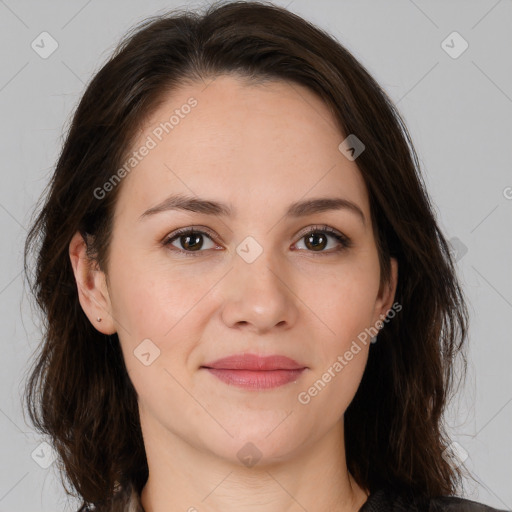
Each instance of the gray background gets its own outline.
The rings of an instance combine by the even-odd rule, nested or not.
[[[469,300],[471,316],[469,374],[465,388],[452,403],[446,420],[452,439],[464,450],[460,456],[476,480],[467,480],[463,496],[503,509],[512,509],[512,375],[510,371],[512,348],[509,323],[512,313],[511,269],[512,241],[512,121],[512,4],[511,0],[457,1],[394,0],[390,1],[285,0],[277,2],[329,31],[365,65],[398,105],[410,129],[441,226],[457,253],[459,274]],[[44,469],[39,463],[51,462],[51,452],[24,419],[20,403],[20,392],[30,356],[38,341],[38,319],[31,310],[21,276],[22,246],[33,208],[52,171],[72,110],[93,73],[101,67],[126,29],[146,16],[177,6],[201,7],[201,2],[96,0],[34,1],[0,0],[0,57],[1,159],[0,206],[1,248],[0,252],[1,378],[0,428],[2,456],[0,466],[0,512],[73,510],[77,502],[68,502],[58,480],[55,463]],[[53,54],[44,60],[30,46],[43,30],[49,32],[59,45]],[[441,43],[455,30],[470,44],[466,51],[455,59],[446,52]],[[446,42],[457,52],[462,45],[451,37]]]

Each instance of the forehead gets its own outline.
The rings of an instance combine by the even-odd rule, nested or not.
[[[263,203],[272,208],[274,203],[290,203],[302,197],[329,195],[337,195],[357,202],[363,211],[368,212],[366,187],[355,162],[347,159],[337,148],[345,137],[338,127],[336,120],[325,103],[306,87],[282,81],[252,84],[233,76],[228,75],[182,86],[168,94],[141,128],[128,154],[135,152],[143,153],[124,182],[120,202],[128,196],[133,204],[141,208],[150,206],[170,193],[181,192],[260,208]],[[151,149],[141,151],[144,146]]]

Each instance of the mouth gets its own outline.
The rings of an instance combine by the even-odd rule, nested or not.
[[[225,369],[204,368],[224,383],[246,389],[254,389],[258,390],[275,388],[297,380],[305,368],[294,370],[261,370],[257,371]]]
[[[281,355],[261,356],[253,354],[239,354],[224,358],[205,364],[200,368],[207,370],[224,383],[246,389],[258,390],[275,388],[297,380],[307,367],[290,358]]]
[[[296,370],[306,368],[306,366],[301,364],[294,360],[284,355],[277,355],[261,356],[249,353],[242,353],[229,356],[204,364],[203,367],[208,368],[230,370],[270,371],[273,370]]]

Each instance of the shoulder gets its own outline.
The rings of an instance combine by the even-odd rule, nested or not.
[[[425,499],[392,491],[388,489],[380,489],[370,494],[366,503],[361,507],[359,512],[512,512],[501,509],[496,509],[481,503],[459,497],[449,496],[442,496]]]
[[[494,512],[506,512],[505,510],[493,508],[484,504],[470,500],[457,497],[438,497],[430,500],[428,511],[431,512],[445,511],[450,512]]]

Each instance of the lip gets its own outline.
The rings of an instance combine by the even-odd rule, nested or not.
[[[241,388],[254,390],[269,389],[279,387],[296,380],[305,369],[305,368],[294,370],[266,370],[261,371],[216,369],[210,368],[204,368],[226,384],[233,385]]]
[[[246,389],[258,390],[275,388],[296,380],[307,367],[303,366],[294,360],[282,355],[260,356],[253,354],[240,354],[220,359],[206,364],[200,368],[207,370],[216,377],[225,383],[231,385]]]
[[[289,357],[281,355],[257,356],[259,355],[248,353],[238,354],[219,359],[215,361],[204,364],[203,367],[208,368],[230,370],[270,371],[275,370],[297,370],[307,368]]]

